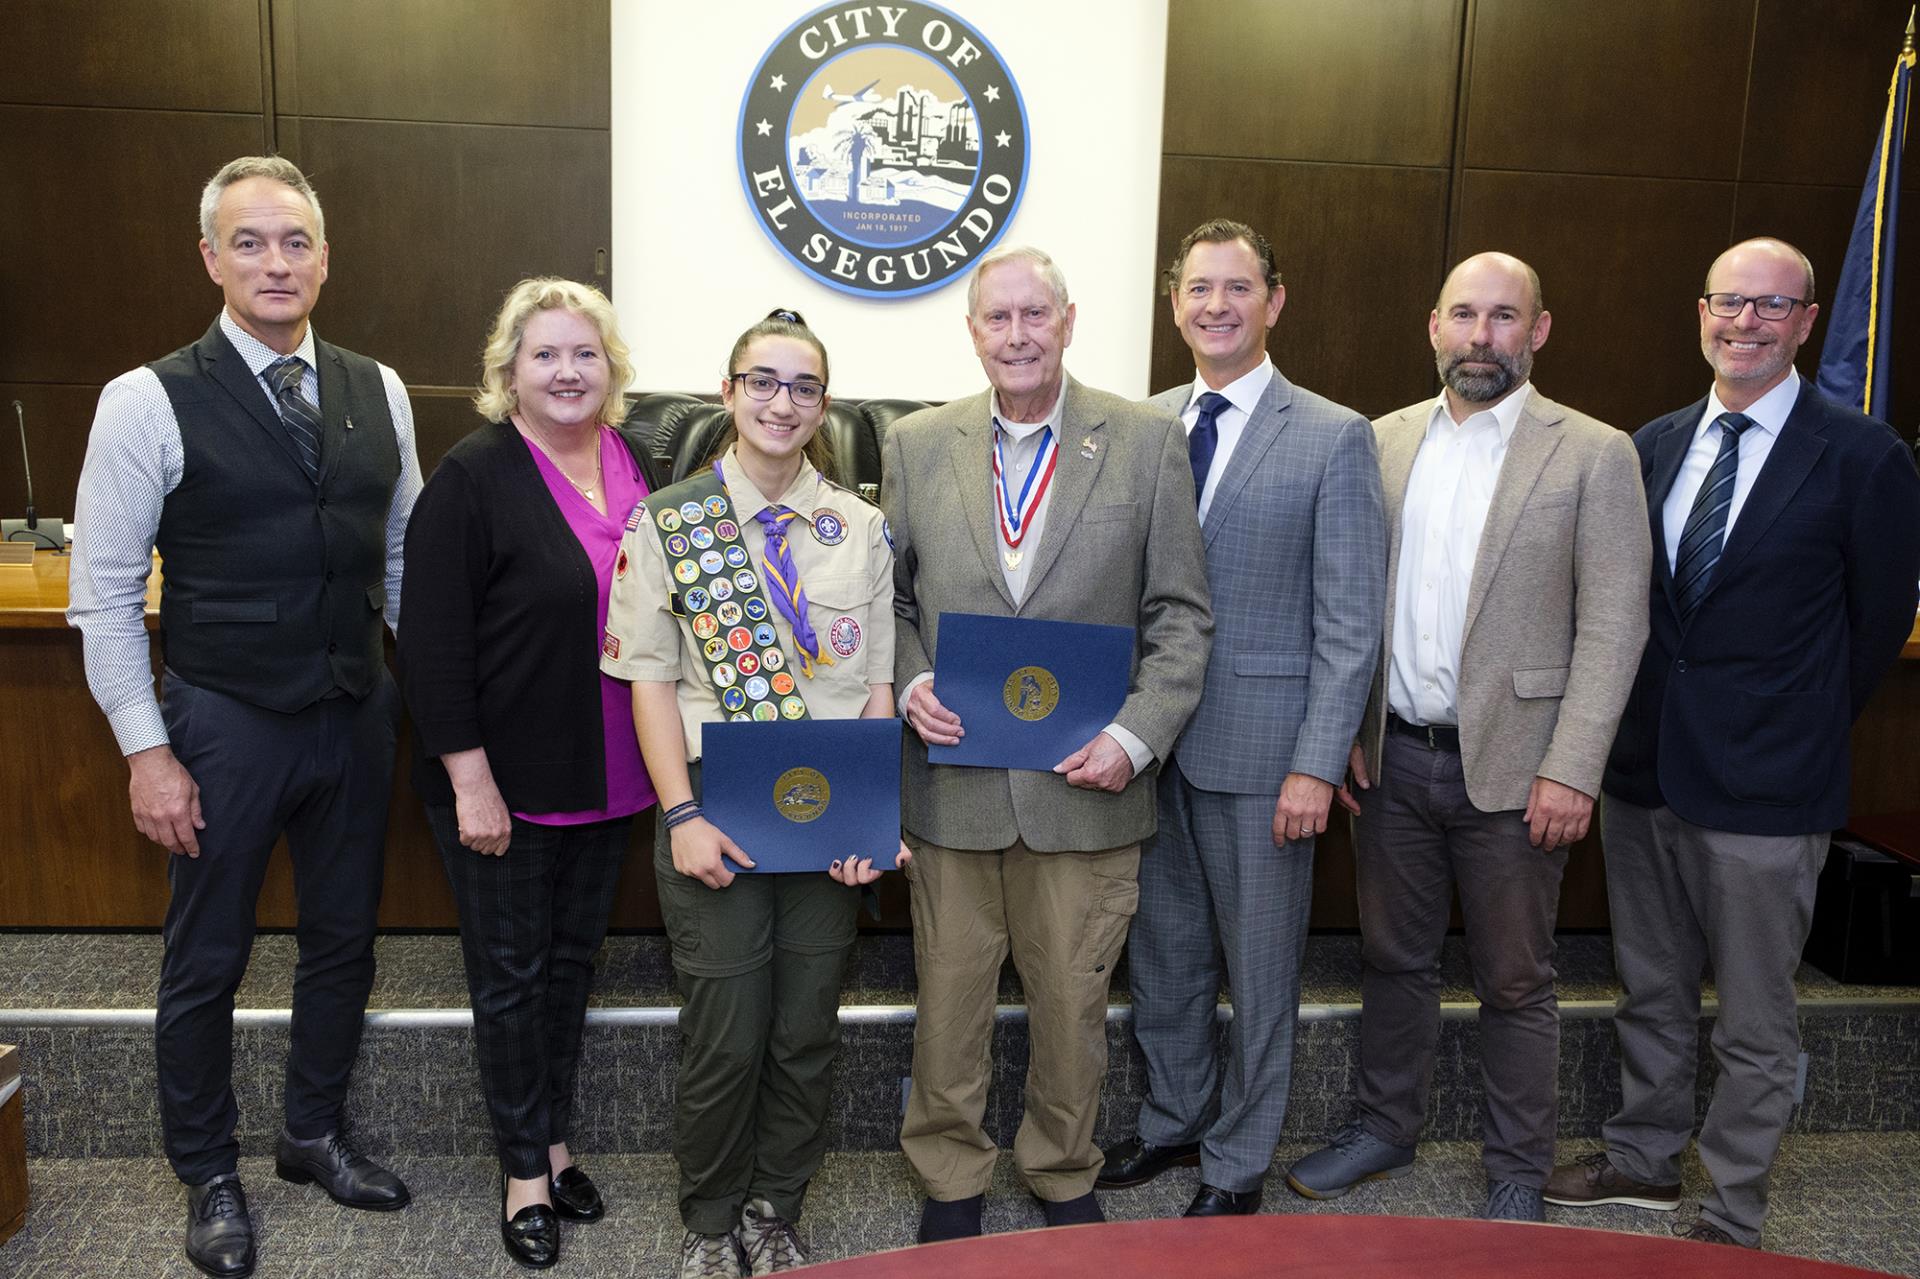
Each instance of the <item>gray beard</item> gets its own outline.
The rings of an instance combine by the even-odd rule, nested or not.
[[[1530,371],[1530,361],[1520,358],[1509,357],[1483,348],[1460,353],[1439,370],[1445,384],[1465,402],[1484,404],[1501,398],[1525,380]],[[1464,362],[1468,359],[1495,363],[1497,372],[1483,374],[1464,372]]]

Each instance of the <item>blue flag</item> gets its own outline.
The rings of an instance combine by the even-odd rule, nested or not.
[[[1818,389],[1830,398],[1885,421],[1891,408],[1892,310],[1901,161],[1907,125],[1910,83],[1916,62],[1913,24],[1910,16],[1904,48],[1897,60],[1852,232],[1832,304],[1816,382]]]

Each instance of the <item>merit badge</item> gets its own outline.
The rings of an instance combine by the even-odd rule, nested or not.
[[[710,601],[709,593],[703,588],[699,587],[693,587],[684,593],[683,600],[684,606],[689,610],[696,612],[705,611]]]
[[[716,574],[721,571],[723,564],[721,553],[715,550],[702,551],[699,557],[699,568],[708,575]]]
[[[785,696],[793,692],[795,685],[792,674],[782,671],[772,677],[770,682],[772,691],[781,696]]]
[[[671,533],[681,527],[682,521],[678,512],[671,509],[667,509],[660,512],[657,518],[658,527]]]
[[[747,701],[747,695],[740,687],[731,687],[723,690],[720,698],[722,706],[729,712],[737,712],[745,709]]]
[[[760,665],[759,659],[752,651],[742,651],[735,662],[742,675],[752,676],[758,672]]]
[[[712,598],[717,601],[723,601],[731,599],[733,592],[733,587],[730,581],[723,577],[716,577],[708,585]]]
[[[803,766],[786,770],[775,781],[773,799],[776,812],[783,818],[796,823],[810,822],[824,813],[830,802],[830,786],[824,775],[812,768]]]
[[[738,602],[729,600],[718,605],[714,610],[722,626],[731,627],[740,625],[742,610]]]
[[[835,653],[842,657],[851,657],[860,647],[862,632],[857,620],[850,616],[840,616],[831,623],[828,630],[828,639]]]
[[[769,692],[769,682],[764,677],[756,675],[749,678],[744,685],[746,695],[756,701],[763,701],[767,699]]]
[[[770,722],[778,718],[779,712],[771,702],[763,701],[754,704],[751,711],[753,720],[759,722]]]
[[[700,503],[692,501],[688,501],[679,507],[679,514],[690,526],[702,523],[705,518],[705,513]]]
[[[1057,707],[1059,700],[1059,688],[1056,677],[1040,666],[1023,666],[1010,673],[1003,687],[1003,702],[1007,710],[1019,719],[1030,722],[1045,718]]]
[[[743,711],[732,714],[729,718],[729,722],[751,722],[754,717]]]
[[[717,518],[726,516],[728,512],[728,502],[725,497],[717,494],[705,499],[705,509],[706,513]]]
[[[846,528],[843,518],[835,511],[829,508],[819,508],[812,514],[812,530],[817,540],[823,545],[836,546],[846,539]]]
[[[744,651],[752,645],[751,633],[744,627],[735,627],[727,633],[727,642],[732,649],[737,652]]]
[[[762,665],[765,670],[772,671],[779,671],[785,664],[785,658],[782,650],[776,646],[766,648],[761,655]],[[767,643],[772,644],[771,640]]]
[[[704,612],[695,616],[691,624],[692,629],[697,637],[703,639],[711,638],[718,634],[719,624],[714,614]]]
[[[743,546],[737,545],[729,545],[724,552],[725,563],[730,567],[736,569],[745,567],[748,562],[748,555]]]
[[[674,566],[673,575],[680,583],[689,585],[698,580],[700,573],[699,566],[690,560],[682,559]]]
[[[723,662],[714,666],[712,670],[711,677],[716,686],[725,689],[734,686],[738,678],[737,673],[731,665]]]
[[[628,568],[628,559],[626,551],[623,546],[619,551],[617,555],[614,572],[615,578],[624,578]]]
[[[714,542],[714,535],[711,529],[701,526],[691,530],[689,536],[692,546],[703,550],[712,546]]]
[[[755,626],[754,634],[756,643],[762,647],[773,646],[777,641],[777,634],[773,625],[769,622],[762,622]]]
[[[723,639],[717,635],[704,641],[703,652],[708,662],[717,662],[724,659],[728,651],[727,645]]]
[[[768,611],[766,602],[757,596],[746,600],[745,607],[747,616],[750,620],[759,621],[765,619]]]
[[[739,526],[731,518],[718,521],[714,527],[715,534],[723,542],[730,542],[738,540],[740,533]]]
[[[604,656],[610,660],[617,660],[620,652],[620,638],[609,631],[604,634],[602,651]]]
[[[737,588],[744,593],[751,593],[758,589],[758,580],[752,570],[744,568],[735,573],[733,580]]]
[[[780,704],[780,714],[787,719],[799,719],[805,715],[806,709],[804,702],[797,695],[790,695],[783,698]]]
[[[690,548],[689,539],[685,534],[673,533],[665,540],[664,545],[668,555],[677,558],[682,558],[688,555]]]

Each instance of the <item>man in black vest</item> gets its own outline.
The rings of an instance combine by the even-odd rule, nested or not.
[[[88,682],[128,760],[134,825],[173,854],[155,1035],[165,1152],[189,1193],[186,1253],[204,1272],[224,1278],[252,1272],[253,1232],[237,1173],[231,1036],[234,995],[250,956],[258,894],[276,838],[287,835],[299,901],[298,950],[278,1176],[319,1185],[343,1206],[390,1211],[410,1202],[401,1181],[342,1142],[339,1121],[374,972],[373,949],[398,702],[382,653],[381,622],[397,626],[402,539],[420,480],[409,400],[392,369],[317,340],[307,321],[328,271],[320,203],[299,168],[279,157],[244,157],[227,164],[203,189],[200,251],[226,305],[201,340],[108,383],[100,400],[79,484],[68,621],[83,631]],[[165,564],[161,611],[165,699],[155,700],[143,615],[144,587],[156,546]]]

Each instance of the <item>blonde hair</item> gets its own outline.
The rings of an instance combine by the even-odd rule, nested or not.
[[[609,364],[609,389],[596,417],[604,425],[619,427],[627,415],[627,389],[633,377],[630,349],[619,335],[614,309],[604,294],[590,285],[553,277],[524,278],[507,295],[483,349],[480,388],[472,401],[481,415],[498,424],[518,410],[518,396],[513,387],[513,370],[527,326],[536,312],[561,309],[583,316],[596,327]]]

